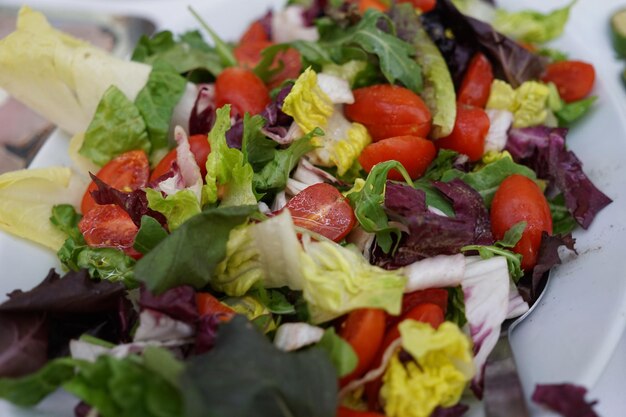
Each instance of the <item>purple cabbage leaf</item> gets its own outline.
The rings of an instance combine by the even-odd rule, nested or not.
[[[599,417],[592,407],[598,402],[594,401],[589,402],[584,399],[588,389],[583,387],[567,383],[561,384],[537,384],[532,396],[532,400],[537,403],[545,406],[551,410],[560,414],[564,417]]]

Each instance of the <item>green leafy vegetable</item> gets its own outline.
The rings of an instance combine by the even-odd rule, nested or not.
[[[441,180],[447,182],[455,178],[459,178],[479,192],[488,207],[490,206],[494,195],[502,181],[511,175],[516,174],[523,175],[533,180],[537,180],[536,175],[530,168],[517,164],[510,157],[505,157],[488,164],[476,171],[465,173],[456,169],[452,169],[443,173]]]
[[[497,9],[492,24],[496,30],[518,40],[533,43],[544,43],[559,37],[562,33],[569,17],[570,9],[577,1],[573,0],[566,6],[546,14],[529,10],[517,12],[509,12],[503,9]]]
[[[278,143],[268,138],[261,132],[261,128],[265,125],[264,119],[259,115],[251,116],[246,112],[243,121],[243,126],[242,149],[245,158],[252,167],[255,172],[259,171],[268,163],[274,159],[275,152]]]
[[[226,246],[231,230],[246,221],[249,216],[257,210],[257,206],[238,206],[208,209],[191,218],[174,231],[136,264],[135,275],[138,280],[145,282],[148,288],[155,293],[161,293],[171,288],[187,284],[199,289],[210,283],[215,266],[224,259],[226,252]]]
[[[220,326],[214,348],[206,354],[192,358],[187,364],[181,378],[184,389],[185,415],[189,417],[221,416],[238,417],[254,416],[259,417],[293,416],[304,417],[335,417],[338,402],[336,372],[325,353],[315,348],[299,352],[286,353],[278,350],[260,333],[242,317],[237,316],[229,322]]]
[[[565,235],[574,230],[577,226],[576,220],[573,217],[565,204],[565,199],[563,194],[559,194],[548,201],[551,213],[553,224],[553,235]]]
[[[358,363],[358,358],[351,345],[341,337],[337,335],[334,328],[330,327],[325,331],[323,336],[316,346],[320,348],[326,352],[335,368],[339,377],[345,376],[352,372],[356,367]]]
[[[237,66],[237,61],[232,51],[230,46],[225,43],[210,27],[190,5],[188,9],[196,19],[211,37],[215,45],[215,50],[220,58],[222,65],[227,66],[225,67]]]
[[[443,195],[430,181],[420,178],[414,182],[414,187],[425,192],[426,196],[426,204],[430,207],[435,208],[443,212],[446,216],[454,217],[455,213],[451,203],[449,199]]]
[[[467,319],[465,313],[465,308],[464,295],[463,290],[461,286],[447,288],[448,294],[448,304],[446,314],[446,321],[450,321],[456,324],[461,328],[467,323]]]
[[[536,53],[539,55],[544,56],[548,58],[553,62],[563,61],[568,59],[568,54],[560,50],[554,48],[542,47]]]
[[[78,228],[78,224],[82,217],[82,215],[76,212],[74,206],[67,204],[53,206],[52,215],[50,219],[53,225],[68,236],[76,240],[79,240],[83,237]]]
[[[581,118],[589,111],[597,99],[597,96],[593,96],[569,103],[564,103],[561,109],[555,112],[555,114],[559,121],[559,126],[568,127]]]
[[[455,160],[458,158],[459,154],[455,151],[444,149],[440,149],[437,154],[437,156],[431,163],[422,177],[423,178],[429,180],[436,181],[440,180],[445,172],[449,170],[453,169]]]
[[[167,232],[156,219],[150,216],[143,215],[141,219],[140,227],[135,239],[133,246],[134,249],[143,254],[147,253],[155,247],[164,239],[168,236]]]
[[[524,275],[521,265],[522,255],[508,250],[515,246],[522,236],[527,224],[526,222],[522,221],[511,227],[505,234],[502,240],[495,242],[493,246],[470,245],[461,248],[462,252],[473,251],[478,251],[479,255],[484,259],[488,259],[494,256],[502,256],[506,258],[508,269],[511,276],[516,282]]]
[[[184,189],[179,191],[164,198],[160,192],[146,187],[146,194],[150,209],[161,213],[166,217],[170,230],[173,231],[182,225],[185,221],[201,212],[201,208],[199,199],[193,191],[189,189]]]
[[[90,159],[95,163],[101,166],[105,164],[115,157],[130,150],[141,149],[150,154],[151,146],[144,120],[138,108],[115,86],[111,86],[104,94],[98,106],[95,114],[85,134],[84,142],[79,151],[80,154]]]
[[[187,84],[186,80],[177,73],[173,66],[166,62],[157,60],[154,64],[147,83],[139,93],[135,100],[135,104],[139,110],[146,124],[149,137],[153,151],[159,149],[168,148],[168,135],[172,113],[183,94]]]
[[[413,184],[408,174],[402,165],[396,161],[388,161],[375,165],[369,174],[361,190],[349,192],[346,197],[348,198],[355,212],[356,218],[365,231],[372,233],[376,233],[378,244],[385,253],[389,252],[393,243],[392,234],[399,238],[400,234],[399,230],[388,225],[388,218],[383,208],[384,202],[384,192],[388,174],[390,170],[395,169],[401,172],[408,184]]]
[[[247,293],[258,299],[271,313],[281,315],[289,315],[297,313],[295,307],[279,289],[267,289],[261,284],[254,287]]]

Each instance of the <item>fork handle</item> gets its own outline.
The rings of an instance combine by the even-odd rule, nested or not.
[[[529,417],[526,401],[509,341],[506,330],[501,336],[493,350],[487,359],[485,366],[484,383],[484,404],[487,417]]]

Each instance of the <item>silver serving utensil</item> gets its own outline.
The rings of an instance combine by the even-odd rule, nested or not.
[[[530,417],[514,357],[509,340],[509,335],[515,327],[531,314],[542,298],[546,291],[550,276],[550,272],[543,290],[535,302],[526,313],[517,318],[505,320],[502,325],[499,339],[486,361],[484,373],[484,393],[489,392],[483,399],[486,417]]]

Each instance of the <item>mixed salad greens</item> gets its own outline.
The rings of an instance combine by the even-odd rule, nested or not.
[[[31,407],[60,387],[80,398],[76,416],[411,416],[462,416],[471,397],[483,398],[483,367],[499,336],[502,321],[523,315],[542,292],[548,270],[560,262],[558,248],[574,249],[573,228],[588,228],[596,215],[611,202],[584,174],[580,160],[566,147],[567,130],[593,106],[594,67],[543,45],[561,34],[574,2],[547,15],[529,11],[510,13],[482,0],[343,1],[293,0],[282,10],[274,10],[250,24],[238,43],[225,43],[196,15],[211,44],[197,30],[178,35],[166,31],[141,39],[130,61],[120,60],[52,28],[41,14],[24,6],[15,32],[0,41],[0,85],[73,135],[69,151],[76,166],[25,170],[0,175],[0,228],[55,250],[66,272],[63,278],[54,270],[32,291],[14,290],[0,308],[0,398]],[[595,415],[582,387],[567,384],[537,386],[533,399],[568,417],[583,409]]]

